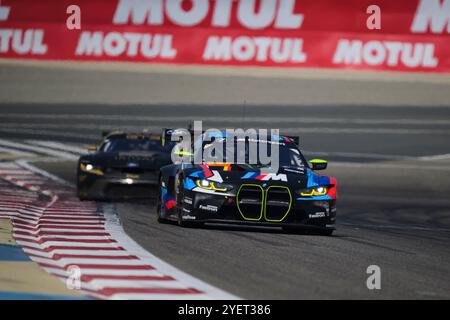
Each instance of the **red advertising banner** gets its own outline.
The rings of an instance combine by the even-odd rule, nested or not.
[[[343,68],[403,71],[450,72],[450,0],[406,0],[402,1],[382,0],[297,0],[49,0],[0,0],[0,58],[15,58],[61,60],[128,61],[155,63],[170,63],[216,65]],[[75,19],[79,17],[80,29],[73,29]],[[73,4],[79,8],[79,16],[73,9]]]

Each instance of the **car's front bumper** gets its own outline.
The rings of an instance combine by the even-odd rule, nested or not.
[[[316,230],[320,231],[325,230],[335,230],[334,224],[322,225],[311,224],[297,223],[276,223],[272,222],[260,221],[257,222],[251,221],[227,220],[223,219],[205,219],[201,220],[195,220],[195,222],[200,223],[212,224],[223,225],[234,225],[256,227],[272,227],[270,228],[276,227],[287,228],[285,227],[291,228],[307,230]]]
[[[185,193],[183,199],[181,199],[180,216],[183,221],[190,221],[214,223],[226,223],[250,225],[256,225],[272,227],[294,226],[300,228],[313,228],[328,229],[333,228],[336,220],[336,200],[301,200],[293,199],[289,210],[286,214],[282,214],[276,219],[269,215],[264,209],[258,217],[250,218],[238,209],[235,196],[230,196],[207,194],[190,191]]]

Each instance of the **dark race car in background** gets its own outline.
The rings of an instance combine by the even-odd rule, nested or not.
[[[78,163],[77,176],[77,193],[80,200],[92,200],[150,197],[151,187],[158,186],[158,179],[159,169],[163,166],[171,163],[171,155],[172,142],[162,143],[161,135],[148,133],[112,132],[105,133],[100,144],[89,148],[90,154],[81,156]]]
[[[175,221],[182,226],[198,226],[204,223],[237,224],[281,227],[286,230],[308,229],[320,234],[331,235],[333,231],[336,217],[336,181],[333,177],[320,175],[314,171],[326,169],[327,164],[325,160],[315,159],[307,162],[293,138],[285,136],[279,136],[275,138],[267,137],[250,141],[246,140],[244,152],[248,153],[251,144],[267,144],[269,150],[271,144],[277,143],[279,147],[279,169],[275,172],[265,173],[264,166],[259,163],[206,163],[196,164],[189,162],[168,165],[161,168],[160,187],[157,208],[159,222]],[[208,148],[212,142],[205,142],[204,135],[195,143],[201,145],[201,150]],[[234,154],[240,152],[234,143]]]

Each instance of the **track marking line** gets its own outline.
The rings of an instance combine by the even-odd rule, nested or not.
[[[1,147],[0,148],[0,152],[9,153],[10,153],[16,156],[21,157],[32,157],[37,155],[34,153],[22,151],[13,148]]]
[[[56,157],[65,159],[72,160],[78,159],[78,157],[73,154],[61,151],[56,151],[52,149],[41,147],[33,146],[21,143],[8,141],[9,140],[0,139],[0,145],[3,146],[16,148],[31,151]]]
[[[87,150],[74,145],[68,145],[68,144],[51,141],[33,140],[25,140],[25,142],[34,145],[36,145],[49,148],[63,151],[67,152],[72,153],[79,156],[79,155],[86,154]]]
[[[426,161],[445,160],[446,160],[450,159],[450,153],[446,154],[434,155],[418,157],[417,159],[419,160]]]

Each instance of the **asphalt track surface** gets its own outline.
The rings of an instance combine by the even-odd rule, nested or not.
[[[416,83],[410,94],[424,101],[436,101],[433,105],[417,106],[399,92],[394,104],[351,101],[352,91],[374,83],[359,80],[356,89],[347,84],[347,90],[338,94],[337,101],[349,100],[344,104],[329,103],[337,92],[324,90],[331,85],[329,81],[316,80],[314,88],[325,96],[313,103],[258,105],[253,103],[238,105],[223,98],[218,101],[176,103],[181,90],[171,91],[171,86],[176,87],[184,83],[184,75],[179,78],[172,74],[145,74],[150,78],[171,81],[166,90],[164,103],[111,104],[70,99],[64,103],[50,98],[59,96],[49,84],[47,88],[48,102],[31,103],[26,99],[15,101],[3,97],[0,109],[0,138],[19,142],[30,139],[60,141],[70,144],[86,145],[96,141],[103,130],[121,127],[155,129],[162,126],[185,127],[190,120],[205,120],[204,127],[248,127],[279,128],[283,132],[301,135],[301,146],[309,158],[318,156],[331,160],[327,173],[337,178],[339,185],[338,219],[337,230],[332,237],[285,233],[277,229],[210,226],[200,229],[187,229],[168,224],[157,224],[153,202],[123,202],[116,205],[126,232],[142,246],[169,263],[195,276],[242,298],[296,299],[331,298],[429,299],[450,298],[450,161],[450,101],[443,92],[437,102],[435,93],[446,88],[439,83]],[[45,77],[60,72],[58,85],[68,90],[71,85],[82,93],[90,91],[64,70],[35,74],[39,90],[35,96],[43,96]],[[72,182],[75,176],[75,162],[41,162],[39,166]],[[366,286],[368,265],[378,265],[381,269],[381,290],[368,290]],[[233,77],[191,76],[191,87],[196,83],[217,82],[220,77],[222,88],[235,82]],[[109,79],[107,73],[102,79],[109,82],[112,91],[126,99],[132,85]],[[24,90],[23,97],[32,97],[33,87],[17,84],[15,90]],[[302,101],[310,101],[317,92],[313,92]],[[260,82],[262,92],[267,84],[263,78]],[[102,77],[102,73],[92,72],[93,77]],[[406,81],[395,84],[408,87]],[[299,93],[290,88],[292,97]],[[250,93],[244,100],[253,101]],[[377,85],[389,87],[380,80]],[[21,68],[13,77],[24,72]]]

